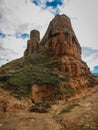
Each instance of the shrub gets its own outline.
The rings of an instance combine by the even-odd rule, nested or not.
[[[60,111],[62,112],[58,113],[61,114],[71,112],[71,110],[77,106],[81,106],[78,104],[73,104],[71,105],[66,108]]]
[[[88,76],[89,83],[89,87],[94,87],[92,86],[98,85],[98,81],[93,77],[92,76]]]

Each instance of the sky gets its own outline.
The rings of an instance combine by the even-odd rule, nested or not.
[[[56,14],[66,14],[71,20],[72,25],[75,33],[82,49],[82,59],[86,62],[90,69],[93,73],[98,73],[98,22],[98,0],[0,0],[0,66],[1,66],[6,63],[12,61],[10,60],[16,59],[23,56],[23,53],[27,45],[27,41],[29,38],[29,34],[31,30],[36,29],[40,31],[41,39],[43,36],[48,26],[50,21],[53,19]]]

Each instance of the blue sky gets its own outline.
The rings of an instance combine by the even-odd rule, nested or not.
[[[62,6],[63,5],[63,1],[61,0],[51,0],[49,1],[45,0],[43,3],[42,0],[32,0],[32,4],[33,3],[37,6],[38,6],[42,5],[40,6],[44,8],[44,7],[48,8],[46,7],[51,7],[55,9],[55,7],[56,9],[58,5]]]
[[[62,6],[61,5],[63,4],[62,0],[55,0],[51,2],[47,1],[46,3],[46,7],[50,7],[48,6],[55,8],[57,8],[58,5]]]
[[[33,4],[37,5],[35,6],[40,6],[41,9],[44,10],[47,8],[51,8],[50,12],[54,14],[55,15],[59,13],[60,12],[59,7],[60,5],[61,7],[64,3],[64,1],[62,0],[31,0]],[[69,0],[67,0],[67,1],[68,1]]]
[[[16,35],[16,38],[29,39],[29,34],[25,33],[21,34],[22,33],[16,33],[15,37]]]
[[[98,66],[95,66],[93,72],[94,73],[98,73]]]
[[[98,73],[98,35],[98,28],[97,30],[98,24],[98,9],[97,4],[98,6],[98,0],[69,0],[13,0],[0,0],[0,66],[12,60],[20,57],[23,56],[23,53],[27,45],[27,41],[29,38],[29,34],[32,29],[38,29],[40,32],[41,38],[42,38],[47,28],[49,23],[53,18],[56,14],[65,14],[71,19],[72,25],[82,49],[82,59],[87,62],[88,66],[90,67],[91,71],[96,72]]]
[[[6,35],[0,32],[0,38],[4,38]]]

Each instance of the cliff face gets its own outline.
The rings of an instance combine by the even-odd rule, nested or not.
[[[46,33],[42,40],[40,44],[45,47],[46,52],[49,52],[47,53],[55,56],[61,56],[59,57],[66,55],[72,56],[73,57],[77,59],[81,59],[81,49],[77,39],[74,32],[72,28],[70,19],[65,15],[57,15],[50,23]]]
[[[81,48],[79,43],[76,37],[72,27],[70,19],[65,15],[57,15],[50,23],[45,35],[40,43],[40,46],[45,49],[43,49],[43,54],[49,54],[47,55],[57,56],[61,58],[61,66],[60,68],[61,72],[70,74],[70,76],[78,76],[84,74],[89,74],[90,72],[86,64],[87,63],[82,62],[81,57]]]
[[[67,73],[71,75],[69,76],[77,76],[85,74],[89,74],[90,72],[86,64],[81,59],[81,48],[79,43],[73,30],[70,19],[65,15],[57,15],[50,23],[48,28],[46,32],[46,33],[40,43],[40,36],[39,31],[36,30],[32,30],[30,34],[30,40],[28,40],[27,45],[28,43],[27,48],[24,53],[24,56],[26,56],[30,55],[34,53],[40,53],[44,55],[49,55],[57,57],[60,57],[61,61],[60,71],[64,73]]]

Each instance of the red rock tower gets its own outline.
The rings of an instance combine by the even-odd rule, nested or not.
[[[70,19],[65,15],[56,15],[55,17],[50,23],[46,32],[46,33],[40,43],[40,48],[43,48],[42,51],[43,54],[45,54],[54,56],[62,58],[61,59],[61,72],[70,74],[70,76],[79,76],[89,74],[90,72],[86,63],[82,61],[81,56],[81,48],[79,43],[73,30]]]

